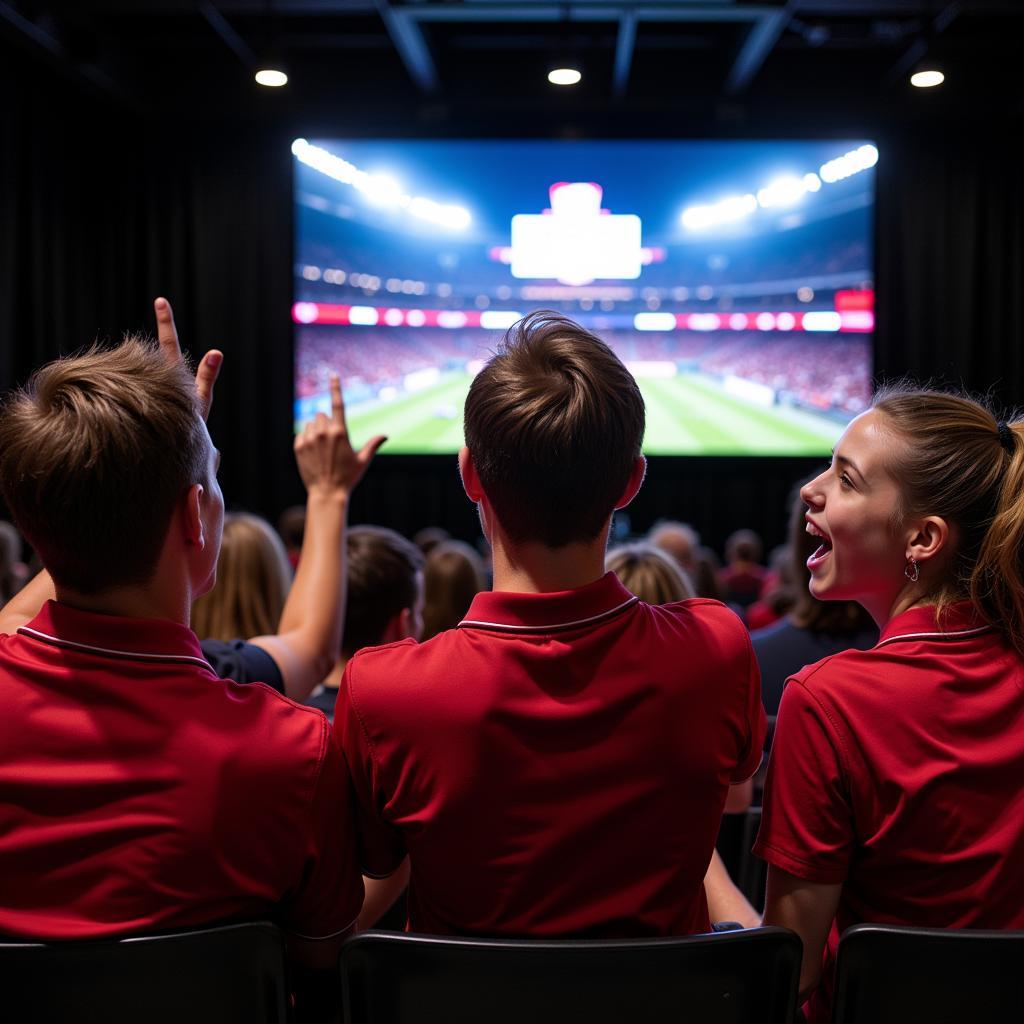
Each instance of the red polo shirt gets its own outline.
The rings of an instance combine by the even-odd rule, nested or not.
[[[962,928],[1024,928],[1024,664],[1000,633],[986,626],[967,602],[953,606],[939,628],[932,608],[915,608],[889,621],[874,649],[837,654],[801,671],[789,680],[782,697],[766,784],[762,824],[755,851],[772,865],[813,882],[843,884],[833,937],[852,924],[867,922]],[[811,1004],[812,1021],[828,1021],[834,948],[828,949],[823,987]]]
[[[696,599],[662,607],[644,605],[610,574],[576,591],[541,594],[485,593],[477,596],[461,626],[418,645],[410,640],[357,653],[347,665],[334,721],[354,779],[364,871],[380,875],[391,873],[408,851],[411,860],[410,927],[417,931],[447,934],[635,936],[707,931],[709,922],[702,881],[711,855],[729,784],[748,778],[759,765],[764,726],[757,667],[746,631],[734,614],[717,602]]]
[[[177,623],[91,614],[51,601],[34,621],[0,643],[0,934],[31,938],[72,939],[173,929],[232,919],[271,918],[301,935],[321,937],[347,929],[360,909],[362,894],[351,829],[347,772],[322,713],[294,703],[261,684],[242,685],[216,678],[191,631]]]

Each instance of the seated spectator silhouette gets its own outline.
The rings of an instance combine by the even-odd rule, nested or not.
[[[647,540],[653,545],[670,555],[692,581],[697,570],[700,547],[700,536],[690,524],[669,520],[660,520],[652,527],[648,534]]]
[[[762,555],[762,543],[760,538],[753,530],[743,529],[732,533],[727,540],[725,550],[726,564],[720,575],[726,602],[745,609],[761,596],[767,572],[760,562]]]
[[[1,748],[0,801],[0,933],[23,938],[80,939],[177,929],[225,920],[271,918],[293,933],[293,954],[333,963],[331,942],[352,926],[362,899],[350,811],[348,773],[323,716],[261,685],[244,686],[216,677],[188,626],[191,603],[214,584],[224,505],[216,477],[219,458],[204,424],[222,355],[207,353],[194,381],[182,360],[168,302],[156,300],[160,348],[133,337],[111,351],[97,349],[44,366],[0,414],[0,488],[15,520],[49,572],[36,591],[57,590],[32,621],[0,639]],[[354,453],[348,442],[338,379],[333,380],[333,414],[313,424],[296,443],[321,470],[304,473],[312,493],[324,488],[342,509],[381,439]]]
[[[23,587],[27,580],[28,570],[22,559],[22,539],[13,524],[0,520],[0,602],[6,602]]]
[[[307,511],[304,506],[291,506],[282,512],[278,521],[278,533],[285,546],[289,563],[293,569],[297,569],[304,540]]]
[[[450,540],[438,544],[429,551],[424,570],[424,623],[422,639],[426,640],[446,630],[455,628],[465,616],[476,594],[486,589],[487,584],[483,560],[474,548],[463,542]]]
[[[408,638],[419,639],[423,628],[424,560],[419,549],[395,531],[377,526],[355,526],[347,534],[347,585],[348,593],[339,657],[325,681],[313,691],[308,703],[324,712],[333,720],[336,702],[345,666],[357,651]]]
[[[763,629],[752,632],[751,637],[761,672],[762,698],[767,714],[777,715],[785,681],[803,668],[838,652],[852,648],[864,650],[877,643],[878,630],[866,611],[854,601],[819,601],[809,590],[811,574],[806,564],[821,541],[807,532],[805,518],[807,506],[800,496],[801,483],[794,494],[789,523],[789,558],[788,577],[793,580],[794,604],[783,619]]]
[[[409,923],[412,930],[431,933],[521,936],[636,936],[702,932],[710,926],[704,882],[729,786],[752,776],[760,761],[764,727],[756,665],[746,631],[734,614],[718,604],[695,599],[657,608],[640,602],[603,565],[612,512],[630,503],[643,481],[644,404],[635,381],[613,352],[593,334],[553,312],[538,312],[519,322],[471,385],[465,408],[466,446],[458,457],[463,481],[493,550],[494,590],[477,595],[460,626],[419,645],[411,639],[359,652],[346,665],[334,723],[353,775],[364,874],[387,876],[410,858]]]

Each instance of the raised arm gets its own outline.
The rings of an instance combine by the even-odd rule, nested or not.
[[[365,472],[385,437],[375,436],[356,452],[349,441],[340,379],[333,375],[330,383],[332,410],[330,418],[320,412],[295,440],[295,453],[299,471],[307,490],[307,518],[299,565],[275,635],[253,638],[250,642],[268,652],[281,670],[286,695],[301,702],[328,673],[339,656],[346,595],[345,531],[350,494]]]

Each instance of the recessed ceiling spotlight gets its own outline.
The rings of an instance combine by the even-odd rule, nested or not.
[[[570,86],[578,84],[581,80],[582,74],[577,68],[565,67],[563,68],[556,68],[548,72],[548,81],[552,84],[562,86]]]
[[[937,86],[943,83],[945,77],[943,72],[933,67],[928,68],[923,68],[914,72],[911,76],[910,81],[913,86],[920,88],[928,88]]]
[[[274,88],[282,87],[288,83],[288,75],[282,70],[278,68],[267,67],[258,69],[255,74],[255,81],[262,86]]]

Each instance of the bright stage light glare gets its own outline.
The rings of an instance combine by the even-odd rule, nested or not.
[[[757,192],[757,203],[764,208],[791,206],[801,200],[808,190],[807,184],[804,178],[787,175],[776,179]]]
[[[928,88],[938,86],[944,82],[944,73],[936,69],[923,69],[911,75],[910,81],[913,86],[920,88]]]
[[[719,224],[737,222],[757,209],[757,199],[753,193],[742,195],[728,196],[712,204],[687,207],[680,216],[683,224],[688,230],[702,230]]]
[[[272,68],[261,68],[255,72],[255,81],[262,86],[266,87],[277,88],[282,87],[288,83],[288,75],[283,70]]]
[[[874,145],[864,144],[856,149],[848,152],[822,165],[819,172],[821,180],[827,183],[833,183],[874,166],[878,159],[878,150]]]
[[[573,68],[556,68],[548,72],[548,80],[551,84],[561,86],[570,86],[578,84],[581,80],[582,76],[581,72],[577,69]]]

